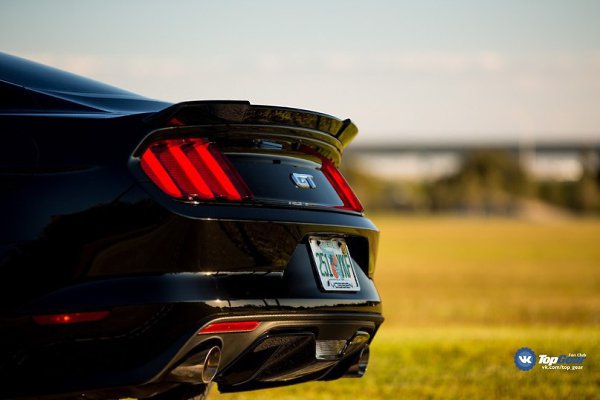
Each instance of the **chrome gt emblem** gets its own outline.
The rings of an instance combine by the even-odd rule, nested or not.
[[[315,184],[313,176],[308,174],[292,173],[290,176],[291,179],[298,188],[307,189],[316,189],[316,184]]]

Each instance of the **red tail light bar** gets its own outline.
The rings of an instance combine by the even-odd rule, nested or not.
[[[172,139],[155,142],[146,149],[141,157],[141,167],[151,180],[165,193],[176,198],[188,200],[206,200],[225,199],[231,201],[241,201],[252,196],[246,185],[226,156],[217,149],[214,145],[204,138],[192,138],[188,139]]]
[[[322,165],[321,170],[333,187],[344,204],[335,208],[344,209],[359,212],[363,212],[364,208],[355,194],[341,173],[330,160],[329,160],[321,156],[319,157],[322,161]]]
[[[180,138],[161,140],[153,143],[141,154],[141,167],[148,177],[165,193],[172,197],[184,200],[194,200],[207,201],[220,199],[236,202],[252,198],[252,194],[237,170],[220,150],[205,138]],[[343,176],[331,161],[310,148],[304,148],[305,153],[318,157],[322,163],[321,170],[342,201],[343,205],[334,207],[341,209],[362,212],[363,207]]]
[[[254,330],[260,325],[260,321],[240,321],[238,322],[228,322],[212,323],[206,326],[199,331],[198,334],[219,333],[228,333],[245,332],[249,332]]]
[[[92,312],[81,312],[57,314],[39,315],[32,316],[33,321],[39,325],[62,325],[86,322],[98,321],[104,319],[109,315],[110,311],[96,311]]]
[[[359,212],[363,212],[364,208],[355,194],[341,173],[330,160],[324,157],[324,156],[312,149],[307,147],[303,147],[302,150],[307,154],[315,156],[321,160],[322,165],[321,170],[332,186],[335,190],[344,204],[335,208]]]

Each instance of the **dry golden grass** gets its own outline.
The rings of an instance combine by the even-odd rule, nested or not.
[[[375,280],[382,296],[388,325],[413,326],[417,324],[445,325],[450,324],[600,324],[600,220],[577,220],[542,223],[503,219],[411,218],[386,217],[373,218],[382,232]]]

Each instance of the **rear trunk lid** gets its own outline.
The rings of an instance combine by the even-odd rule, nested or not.
[[[177,104],[147,118],[152,130],[136,149],[131,160],[132,170],[140,181],[152,181],[162,194],[182,202],[194,204],[244,205],[324,209],[361,214],[362,206],[338,170],[343,150],[357,134],[357,127],[349,120],[341,120],[328,115],[310,111],[268,106],[255,106],[245,102],[190,102]]]

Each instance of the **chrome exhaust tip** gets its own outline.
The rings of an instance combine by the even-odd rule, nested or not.
[[[209,383],[213,381],[217,373],[219,366],[221,358],[221,350],[219,346],[214,346],[207,351],[203,365],[202,374],[202,379],[201,379],[203,383]]]
[[[216,376],[218,371],[221,359],[221,350],[219,346],[213,346],[193,355],[188,358],[181,364],[170,372],[169,379],[173,381],[191,383],[196,384],[200,383],[207,384],[212,382]]]
[[[366,373],[368,365],[370,354],[369,345],[365,343],[365,345],[360,352],[355,363],[348,369],[344,375],[346,377],[351,377],[358,378],[362,377]]]

